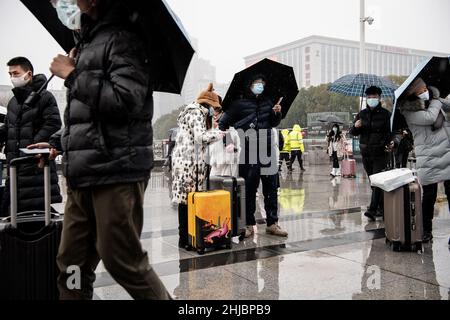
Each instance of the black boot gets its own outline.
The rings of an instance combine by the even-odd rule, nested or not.
[[[364,213],[364,214],[370,221],[375,222],[376,220],[376,213],[372,211],[369,210]]]

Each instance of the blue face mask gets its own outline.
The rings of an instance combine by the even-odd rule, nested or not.
[[[367,105],[371,108],[373,109],[374,108],[378,106],[380,102],[380,100],[376,98],[368,98],[367,101]]]
[[[261,83],[257,83],[252,86],[252,90],[253,94],[258,95],[262,94],[263,93],[265,88],[264,86],[265,85]]]
[[[209,116],[212,117],[214,116],[214,110],[215,112],[214,108],[210,107],[209,110]]]

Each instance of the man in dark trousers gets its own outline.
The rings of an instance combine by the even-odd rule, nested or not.
[[[35,100],[31,102],[26,100],[32,92],[37,92],[46,82],[47,78],[43,74],[34,75],[34,67],[26,57],[17,57],[10,60],[7,64],[13,87],[13,97],[8,104],[5,124],[0,127],[0,145],[5,145],[5,152],[8,166],[13,159],[23,156],[19,150],[37,142],[48,142],[51,136],[61,128],[60,112],[53,94],[44,89]],[[32,163],[21,165],[18,169],[18,212],[45,210],[44,193],[44,183],[43,170]],[[52,203],[62,203],[55,163],[51,164],[51,181]],[[9,169],[4,193],[1,207],[0,216],[9,216],[10,197],[9,190]]]
[[[68,184],[68,197],[66,205],[62,238],[57,261],[61,273],[58,282],[61,299],[92,299],[96,268],[100,260],[116,282],[126,289],[133,298],[161,300],[171,298],[158,276],[149,264],[148,255],[143,249],[140,241],[143,225],[143,211],[144,195],[153,165],[152,134],[153,101],[148,61],[143,42],[134,30],[126,7],[122,5],[122,1],[104,0],[77,0],[78,8],[61,6],[54,2],[60,19],[68,27],[81,30],[81,42],[69,57],[58,54],[51,66],[51,72],[64,80],[70,94],[65,113],[65,127],[60,140],[57,135],[50,142],[54,149],[63,151],[63,168]],[[81,288],[68,288],[67,281],[71,273],[67,270],[73,266],[79,266],[81,273]],[[81,14],[81,25],[77,25],[77,20],[66,19],[74,16],[77,11]]]
[[[255,75],[248,83],[241,98],[233,102],[221,118],[219,126],[220,130],[225,131],[231,126],[237,130],[246,133],[241,144],[243,151],[241,155],[241,163],[239,167],[239,175],[245,179],[246,183],[246,219],[247,225],[245,237],[250,237],[254,234],[256,203],[256,194],[260,181],[262,182],[265,206],[267,226],[266,230],[268,234],[285,237],[289,234],[278,225],[278,162],[276,155],[276,147],[272,140],[272,129],[278,126],[282,117],[281,106],[273,102],[264,94],[267,81],[264,75]],[[261,160],[261,148],[268,152],[271,159],[268,164]]]
[[[386,150],[392,150],[394,145],[390,128],[390,123],[391,113],[382,107],[381,100],[382,91],[379,87],[372,86],[366,90],[367,107],[358,114],[356,118],[353,126],[350,131],[352,135],[360,137],[360,148],[365,170],[368,176],[382,172],[386,167]],[[383,216],[383,200],[381,188],[372,188],[372,193],[371,202],[368,210],[365,214],[371,221],[375,221],[377,216]]]

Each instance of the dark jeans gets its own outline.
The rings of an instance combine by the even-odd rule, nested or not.
[[[93,285],[96,277],[95,271],[101,259],[106,269],[117,283],[124,287],[134,299],[167,300],[171,299],[162,282],[149,264],[147,252],[143,250],[140,240],[143,223],[143,209],[144,195],[146,182],[100,186],[67,191],[68,198],[66,205],[62,237],[57,259],[60,275],[58,279],[58,287],[61,300],[76,300],[93,299]],[[69,289],[67,283],[71,283],[69,277],[73,275],[67,269],[72,266],[80,267],[81,274],[81,289]]]
[[[386,166],[386,159],[385,155],[377,156],[367,156],[363,155],[363,162],[364,168],[368,176],[382,172]],[[372,194],[370,206],[368,211],[375,212],[379,209],[382,210],[384,209],[383,194],[382,190],[378,188],[372,187]]]
[[[278,195],[277,191],[279,180],[278,174],[274,175],[261,175],[261,169],[260,165],[240,165],[239,170],[240,176],[245,179],[246,183],[246,223],[248,226],[252,226],[256,225],[255,213],[256,209],[256,197],[257,191],[260,181],[262,182],[263,191],[266,215],[267,226],[270,226],[278,222]]]
[[[288,170],[291,170],[292,166],[291,167],[290,154],[288,153],[280,153],[279,167],[280,171],[283,163],[283,162],[287,162],[286,163]]]
[[[432,228],[434,215],[434,207],[437,199],[438,189],[438,184],[433,184],[431,185],[423,186],[423,200],[422,204],[423,224],[424,232],[432,232]]]
[[[301,150],[293,150],[291,153],[291,159],[290,157],[291,164],[291,168],[297,159],[299,163],[301,169],[303,169],[303,165],[302,152]]]
[[[179,204],[178,209],[179,229],[179,241],[181,246],[185,246],[189,244],[188,239],[188,206],[183,204]]]
[[[340,168],[339,161],[337,154],[337,151],[334,151],[332,154],[333,168],[338,169]]]

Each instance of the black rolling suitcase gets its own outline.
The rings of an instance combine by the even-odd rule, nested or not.
[[[239,240],[243,240],[245,235],[246,219],[246,206],[245,185],[245,181],[243,178],[239,178],[224,176],[212,176],[209,178],[208,189],[211,190],[224,190],[229,191],[231,195],[232,225],[232,237],[239,237]]]
[[[59,298],[57,287],[57,279],[59,272],[56,263],[56,258],[61,238],[62,228],[62,218],[58,215],[52,217],[51,210],[50,168],[48,164],[44,167],[45,212],[31,212],[17,213],[17,166],[26,161],[30,161],[30,157],[12,160],[10,166],[11,217],[3,220],[0,224],[0,300],[55,300]]]

